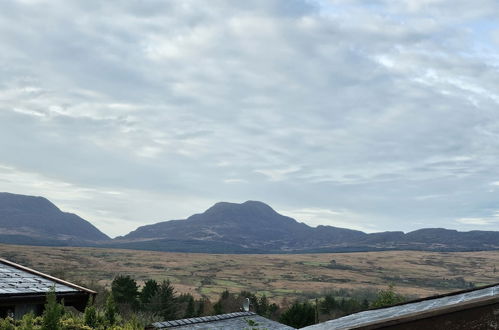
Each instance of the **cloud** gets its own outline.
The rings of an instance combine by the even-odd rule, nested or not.
[[[496,1],[392,1],[324,0],[318,1],[282,0],[239,2],[217,0],[207,3],[195,0],[106,3],[99,1],[2,1],[0,24],[0,137],[1,163],[15,170],[18,179],[3,188],[29,194],[33,192],[61,201],[62,182],[85,194],[73,194],[75,201],[64,206],[110,224],[122,218],[133,224],[186,216],[220,200],[240,201],[260,199],[283,210],[349,210],[330,219],[324,215],[302,217],[359,228],[410,230],[422,226],[445,226],[468,229],[472,226],[454,219],[481,218],[495,208],[498,194],[489,184],[497,179],[499,119],[497,113],[499,75],[496,37],[499,6]],[[86,199],[96,200],[102,191],[124,192],[106,197],[95,212]],[[190,207],[166,208],[159,202],[163,197]],[[115,205],[128,198],[133,199],[127,215]],[[494,224],[474,224],[483,228],[494,229]],[[154,208],[139,200],[154,200]],[[32,188],[42,181],[44,189]]]
[[[297,219],[311,226],[316,227],[320,225],[325,225],[360,230],[366,232],[373,232],[377,230],[376,225],[365,222],[366,219],[362,215],[356,214],[350,211],[346,210],[335,211],[327,209],[311,208],[303,208],[305,209],[279,210],[281,214]]]
[[[495,223],[499,223],[499,219],[489,218],[463,218],[456,220],[460,223],[468,225],[474,225],[481,226],[490,225]]]

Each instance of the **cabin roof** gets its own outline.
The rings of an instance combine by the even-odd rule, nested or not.
[[[479,306],[489,305],[499,303],[499,283],[474,289],[459,291],[448,294],[430,297],[400,304],[390,307],[374,309],[349,315],[344,317],[311,326],[302,329],[310,330],[333,329],[339,330],[344,329],[355,329],[368,326],[372,327],[373,329],[383,325],[396,324],[459,311]]]
[[[0,296],[26,295],[29,294],[46,294],[53,286],[56,293],[77,293],[81,292],[95,294],[96,292],[91,290],[66,281],[57,278],[20,265],[5,259],[0,258]]]
[[[294,328],[282,324],[265,318],[252,312],[235,312],[237,313],[224,314],[209,316],[184,319],[154,323],[147,329],[174,329],[178,330],[191,329],[249,329],[255,327],[259,329],[278,330],[290,330]]]

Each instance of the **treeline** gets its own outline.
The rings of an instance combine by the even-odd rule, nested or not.
[[[127,330],[142,329],[153,322],[229,313],[240,311],[246,298],[250,299],[250,310],[264,317],[298,328],[372,308],[387,306],[404,301],[405,297],[397,294],[392,286],[385,290],[378,291],[368,290],[343,290],[331,291],[315,297],[304,298],[291,302],[284,301],[279,305],[270,301],[265,295],[258,295],[244,290],[238,293],[223,291],[216,302],[211,302],[206,296],[198,299],[188,293],[178,294],[170,281],[146,280],[141,289],[133,277],[121,275],[113,280],[110,291],[93,286],[99,291],[96,301],[90,301],[83,314],[66,309],[56,301],[54,291],[48,294],[44,313],[40,318],[29,314],[21,320],[6,319],[0,320],[0,329],[13,330],[17,329],[30,330],[40,329],[57,330],[81,330],[102,329]]]
[[[226,290],[221,293],[217,301],[213,303],[206,297],[196,299],[190,294],[186,293],[177,295],[173,286],[168,280],[159,283],[154,280],[147,280],[141,290],[134,279],[129,276],[117,276],[111,284],[111,292],[122,313],[138,312],[151,321],[163,321],[236,312],[240,311],[246,298],[250,300],[250,310],[262,316],[297,328],[332,319],[372,308],[376,308],[395,304],[405,301],[406,297],[396,293],[393,286],[389,286],[386,290],[375,291],[367,289],[361,290],[344,290],[331,291],[319,296],[303,298],[290,303],[285,302],[280,305],[273,303],[264,295],[257,295],[249,291],[244,290],[238,293],[232,293]]]

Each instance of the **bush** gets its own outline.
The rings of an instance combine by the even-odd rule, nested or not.
[[[12,317],[7,317],[4,319],[0,320],[0,329],[5,330],[15,330],[16,328],[14,319],[10,318]]]
[[[61,322],[61,329],[64,330],[91,330],[94,328],[84,324],[84,321],[79,318],[73,316],[63,319]]]
[[[387,290],[380,290],[376,299],[371,303],[371,307],[373,308],[377,308],[391,306],[405,301],[405,297],[395,292],[394,287],[393,285],[390,285]]]

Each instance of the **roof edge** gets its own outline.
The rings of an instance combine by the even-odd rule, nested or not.
[[[365,323],[361,325],[350,328],[351,330],[360,329],[374,329],[401,324],[408,322],[425,319],[445,314],[458,312],[463,310],[499,303],[499,297],[483,297],[481,298],[458,304],[449,306],[445,306],[425,311],[418,311],[402,316],[395,316],[388,318]],[[386,307],[384,308],[389,308],[394,306]]]
[[[368,310],[373,310],[384,309],[390,307],[400,306],[424,301],[437,299],[456,295],[463,294],[475,291],[477,291],[494,287],[499,286],[499,281],[498,283],[490,284],[482,286],[475,287],[457,291],[453,291],[446,293],[434,295],[402,302],[392,305],[383,307],[379,307],[370,309]]]
[[[94,295],[98,293],[97,292],[92,290],[75,284],[55,277],[35,270],[28,267],[23,266],[3,258],[0,258],[0,263],[4,263],[5,264],[19,269],[45,278],[53,281],[81,291],[83,291]]]

